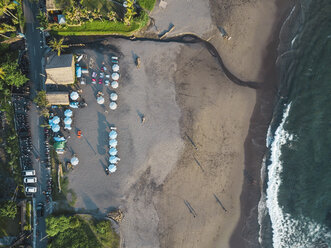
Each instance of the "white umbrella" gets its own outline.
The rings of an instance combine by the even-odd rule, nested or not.
[[[118,152],[116,148],[113,147],[109,149],[109,153],[112,157],[113,156],[117,155]]]
[[[113,72],[111,76],[113,80],[118,80],[120,76],[119,73],[115,72],[114,74]]]
[[[53,126],[52,124],[52,131],[55,132],[59,132],[60,130],[60,126],[58,124],[54,124]]]
[[[111,102],[109,106],[111,110],[115,110],[117,107],[117,103],[115,102]]]
[[[57,116],[54,116],[52,120],[52,123],[55,124],[59,124],[60,120],[61,119]]]
[[[104,97],[100,96],[97,98],[97,103],[99,104],[103,104],[104,102]]]
[[[72,119],[70,117],[66,117],[64,120],[64,124],[69,125],[72,123]]]
[[[79,163],[79,159],[76,157],[72,157],[71,160],[71,164],[75,166],[76,165]]]
[[[64,115],[67,117],[71,117],[72,115],[72,110],[68,109],[64,111]]]
[[[117,166],[114,164],[110,164],[108,168],[108,169],[110,173],[114,173],[117,169]]]
[[[70,94],[70,98],[73,100],[77,100],[79,98],[79,94],[75,91],[74,91]]]
[[[116,93],[112,93],[110,94],[110,98],[112,101],[116,101],[118,99],[118,95]]]
[[[109,139],[116,139],[117,137],[117,132],[114,130],[112,130],[109,134]]]
[[[109,161],[110,163],[115,164],[121,159],[116,156],[110,156]]]
[[[112,69],[114,72],[118,72],[120,68],[118,64],[114,64],[112,67]]]
[[[111,87],[115,89],[118,88],[119,85],[117,81],[113,81],[111,84]]]
[[[109,147],[116,147],[117,145],[117,140],[115,139],[110,139],[109,142]]]

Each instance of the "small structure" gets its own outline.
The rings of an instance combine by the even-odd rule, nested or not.
[[[114,156],[116,156],[118,152],[116,148],[114,147],[113,147],[109,149],[109,155]]]
[[[72,123],[72,119],[70,117],[66,117],[64,120],[64,124],[66,125],[70,125]]]
[[[79,94],[75,91],[74,91],[70,94],[70,98],[75,101],[76,100],[79,98]]]
[[[112,67],[112,69],[114,72],[118,72],[120,68],[118,64],[114,64]]]
[[[55,133],[60,131],[60,126],[57,124],[55,124],[51,126],[53,132]]]
[[[57,54],[52,53],[51,55],[47,57],[46,62],[46,76],[47,78],[45,84],[47,85],[53,84],[57,84],[64,85],[73,84],[75,80],[75,71],[74,56],[71,54],[66,54],[58,56],[57,55]]]
[[[119,160],[121,159],[116,156],[110,156],[109,161],[109,163],[113,164],[117,164],[119,162],[117,161],[121,161]]]
[[[110,139],[109,142],[109,146],[110,148],[118,146],[116,145],[118,144],[116,139]]]
[[[118,95],[114,92],[110,94],[110,97],[111,101],[116,101],[118,99]]]
[[[113,81],[111,84],[111,87],[115,89],[118,88],[119,85],[117,81]]]
[[[119,73],[115,72],[114,73],[113,72],[111,76],[113,80],[118,80],[120,76]]]
[[[97,98],[97,103],[99,104],[103,104],[104,102],[104,97],[100,96]]]
[[[65,16],[63,15],[59,15],[57,16],[58,20],[58,24],[65,24],[66,23]]]
[[[67,109],[64,111],[64,115],[67,117],[72,117],[72,110],[68,109]]]
[[[46,0],[46,10],[49,11],[55,11],[60,10],[56,5],[55,0]]]
[[[74,157],[72,157],[70,163],[74,166],[78,165],[79,161],[79,160],[74,154]]]
[[[109,134],[109,139],[116,139],[117,137],[117,132],[114,130],[112,130]]]
[[[109,105],[110,109],[113,110],[117,109],[117,103],[115,102],[111,102]]]
[[[49,105],[69,105],[69,94],[66,92],[48,92],[46,95],[46,99]]]
[[[54,116],[51,120],[50,118],[51,123],[55,124],[59,124],[60,122],[60,118],[58,116]]]
[[[58,141],[54,143],[54,148],[58,154],[63,154],[65,150],[64,151],[65,147],[65,143],[67,142],[63,141]]]
[[[114,173],[117,169],[117,166],[114,164],[110,164],[108,168],[108,169],[110,173]]]

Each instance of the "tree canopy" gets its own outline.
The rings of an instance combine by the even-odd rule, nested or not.
[[[57,217],[51,216],[46,219],[47,233],[50,237],[53,237],[57,235],[59,233],[68,231],[66,230],[68,229],[73,229],[77,228],[80,224],[79,220],[75,217],[69,216],[70,217],[63,216]]]
[[[28,80],[28,78],[24,75],[21,72],[18,67],[17,61],[7,61],[1,65],[2,76],[0,78],[0,89],[6,88],[3,86],[12,86],[19,87],[25,84]]]
[[[17,213],[17,206],[15,202],[10,200],[9,201],[3,202],[0,206],[0,216],[7,217],[14,219]]]

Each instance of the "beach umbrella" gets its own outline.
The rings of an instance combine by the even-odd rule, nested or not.
[[[118,152],[116,148],[113,147],[109,149],[109,155],[113,156],[117,155]]]
[[[109,142],[109,147],[116,147],[117,145],[117,140],[115,139],[110,139]]]
[[[72,129],[70,124],[65,124],[64,129],[72,130],[70,129]]]
[[[53,126],[52,124],[52,131],[55,132],[59,132],[60,130],[60,126],[58,124],[54,124]]]
[[[111,101],[116,101],[118,99],[118,95],[115,93],[111,93],[110,96]]]
[[[74,91],[70,94],[70,98],[73,100],[77,100],[79,98],[79,94],[75,91]]]
[[[111,102],[109,105],[109,106],[111,110],[115,110],[117,107],[117,106],[116,102]]]
[[[104,102],[104,97],[100,96],[97,98],[97,103],[99,104],[103,104]]]
[[[110,164],[108,168],[108,169],[110,173],[114,173],[117,169],[117,166],[114,164]]]
[[[121,159],[116,156],[110,156],[109,161],[110,163],[115,164]]]
[[[114,130],[112,130],[109,134],[109,139],[116,139],[117,137],[117,132]]]
[[[113,80],[118,80],[120,75],[118,74],[120,73],[115,72],[114,74],[113,72],[111,76]]]
[[[64,124],[69,125],[72,123],[72,119],[70,117],[66,117],[64,120]]]
[[[59,124],[60,120],[61,119],[57,116],[54,116],[52,120],[52,123],[55,124]]]
[[[74,156],[73,158],[72,156],[70,163],[71,161],[71,164],[75,166],[76,165],[78,165],[79,161],[79,159],[78,158]]]
[[[115,89],[118,88],[119,85],[117,81],[113,81],[111,84],[111,87]]]
[[[54,123],[53,124],[52,119],[49,119],[49,124],[51,127]]]
[[[72,110],[68,109],[67,108],[64,112],[64,115],[67,117],[71,117],[72,115]]]
[[[65,141],[65,138],[64,137],[56,136],[58,137],[54,137],[54,141],[58,142]]]
[[[118,64],[114,64],[112,67],[112,69],[114,72],[118,72],[120,68]]]

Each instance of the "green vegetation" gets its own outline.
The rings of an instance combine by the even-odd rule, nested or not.
[[[53,216],[47,217],[46,222],[46,231],[50,238],[48,247],[51,248],[70,247],[74,248],[78,247],[95,248],[104,248],[102,247],[113,248],[118,247],[119,243],[119,239],[117,234],[113,231],[108,221],[97,221],[93,219],[91,220],[77,216],[66,216],[62,215],[57,217]]]
[[[39,91],[33,101],[41,108],[46,108],[46,107],[48,103],[46,97],[46,91]]]
[[[24,226],[24,230],[29,231],[32,229],[31,222],[31,215],[32,205],[30,201],[29,200],[26,204],[26,212],[25,214],[26,222]]]
[[[140,8],[146,9],[144,10],[152,11],[155,5],[156,0],[137,0],[138,5],[142,7]]]
[[[125,25],[123,22],[105,22],[99,21],[87,22],[79,26],[52,26],[52,30],[54,34],[66,36],[75,35],[94,35],[117,34],[125,35],[129,36],[132,35],[135,31],[139,30],[145,26],[148,22],[148,17],[147,13],[143,12],[141,16],[134,18],[130,26]]]
[[[7,217],[13,219],[14,219],[17,214],[17,206],[15,202],[10,200],[8,201],[4,201],[6,202],[1,203],[0,208],[0,216],[3,217]]]
[[[130,36],[130,35],[146,26],[149,20],[148,11],[153,9],[156,0],[146,0],[138,1],[138,4],[142,4],[141,8],[134,4],[132,0],[128,0],[126,8],[122,6],[122,3],[116,3],[106,0],[86,0],[82,1],[78,4],[73,0],[58,0],[57,4],[65,10],[63,12],[67,21],[65,25],[54,24],[50,25],[51,30],[53,34],[66,36],[71,35],[94,35],[117,34]]]

